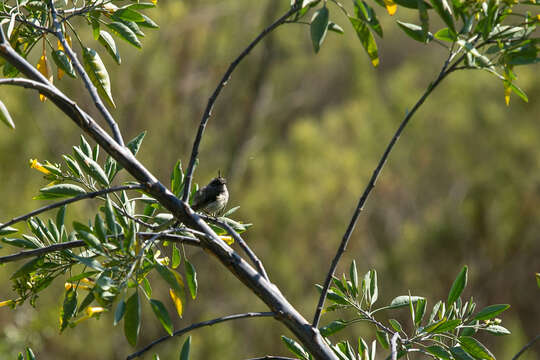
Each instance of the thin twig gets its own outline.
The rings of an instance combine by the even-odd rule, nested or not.
[[[6,223],[0,225],[0,230],[21,221],[27,220],[29,218],[50,210],[75,202],[85,199],[92,198],[109,193],[126,190],[130,190],[143,189],[142,185],[127,185],[123,186],[120,186],[109,188],[94,192],[84,194],[76,196],[75,197],[45,206],[30,212],[24,215],[14,218]]]
[[[292,6],[286,13],[260,33],[242,52],[230,65],[209,99],[200,123],[193,147],[188,167],[186,171],[184,191],[182,197],[182,201],[187,202],[191,190],[191,186],[195,164],[198,157],[199,147],[207,124],[212,112],[215,103],[221,91],[227,83],[237,66],[266,35],[283,23],[291,16],[300,10],[301,6]]]
[[[224,227],[228,234],[232,236],[233,238],[247,255],[255,266],[258,268],[260,274],[269,282],[269,278],[265,269],[262,263],[251,249],[239,234],[227,223],[216,218],[208,216],[202,215],[201,216],[205,221],[214,223],[222,227]]]
[[[96,88],[92,83],[88,75],[79,61],[76,55],[67,42],[63,34],[60,23],[58,22],[56,9],[52,0],[50,0],[49,5],[51,9],[51,13],[53,22],[54,33],[61,43],[66,53],[72,62],[77,71],[81,77],[96,107],[102,115],[112,131],[114,138],[119,145],[124,146],[124,144],[122,136],[118,126],[113,117],[103,103],[97,92]]]
[[[15,19],[20,22],[25,24],[44,33],[53,33],[53,31],[51,29],[37,25],[25,19],[20,15],[17,15]],[[4,12],[0,12],[0,15],[3,16],[10,17],[10,15],[8,13]]]
[[[370,194],[374,187],[382,169],[389,155],[404,129],[412,117],[430,94],[453,69],[464,58],[462,57],[457,61],[448,69],[449,64],[455,55],[451,50],[450,55],[443,66],[438,76],[434,82],[430,84],[424,93],[404,118],[388,144],[364,191],[361,196],[335,256],[333,259],[326,277],[313,320],[313,326],[318,327],[320,319],[328,291],[330,287],[331,281],[338,263],[345,251],[353,231],[354,231],[357,221]]]
[[[11,255],[0,257],[0,264],[16,261],[22,259],[46,254],[67,249],[86,246],[83,240],[77,240],[66,242],[53,244],[46,247],[29,250],[24,250]],[[166,234],[164,235],[160,235],[158,239],[173,242],[179,242],[187,245],[201,247],[200,240],[189,237],[172,234]],[[144,238],[151,238],[157,234],[153,233],[148,233],[142,232],[136,234]],[[120,234],[119,238],[123,236]]]
[[[531,347],[533,346],[536,341],[540,340],[540,334],[539,334],[521,349],[512,359],[513,360],[515,360],[519,358],[523,353]]]
[[[230,315],[222,317],[193,324],[182,329],[176,331],[170,336],[165,336],[153,341],[140,350],[136,352],[129,355],[125,360],[130,360],[136,358],[140,356],[153,347],[158,344],[174,337],[182,335],[192,330],[203,327],[207,326],[211,326],[215,324],[227,321],[253,317],[272,317],[276,315],[274,312],[249,312],[251,313],[246,313]]]

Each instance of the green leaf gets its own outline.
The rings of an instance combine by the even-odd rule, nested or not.
[[[414,305],[415,304],[420,300],[425,298],[418,296],[401,295],[393,299],[388,307],[389,309],[393,309],[408,306],[411,301]]]
[[[328,31],[332,31],[339,34],[344,34],[344,31],[342,27],[337,24],[333,22],[329,22],[328,27]]]
[[[66,164],[75,177],[81,177],[82,173],[82,172],[79,166],[75,160],[70,156],[66,155],[62,155],[66,163]]]
[[[60,317],[61,321],[61,326],[60,331],[62,332],[68,325],[71,318],[76,315],[77,305],[77,293],[72,287],[66,291]]]
[[[195,299],[197,295],[198,282],[197,281],[197,274],[194,266],[186,259],[185,260],[184,264],[185,266],[185,270],[186,278],[192,299]]]
[[[100,252],[103,251],[103,248],[100,240],[93,233],[84,231],[77,231],[77,233],[81,236],[83,241],[89,246],[92,248],[99,250]]]
[[[67,205],[62,205],[64,206],[60,207],[57,213],[56,218],[56,224],[59,229],[61,229],[64,224],[66,209],[67,209]]]
[[[64,71],[66,74],[73,78],[77,77],[74,69],[73,66],[67,56],[63,50],[56,50],[52,52],[52,57],[57,67]]]
[[[139,49],[143,48],[135,33],[128,26],[121,22],[113,22],[107,25],[115,35],[119,36],[123,40],[129,43]]]
[[[179,294],[183,292],[183,290],[181,286],[178,282],[176,277],[171,270],[164,266],[156,263],[155,267],[161,276],[170,286],[175,292]]]
[[[22,239],[18,238],[2,238],[2,242],[3,242],[9,245],[17,247],[31,249],[35,249],[40,247],[37,242],[36,240],[36,242],[29,240],[31,239],[30,237]]]
[[[540,273],[536,273],[535,275],[537,284],[540,289]]]
[[[347,322],[343,320],[339,319],[340,320],[336,320],[321,328],[320,327],[320,332],[322,336],[327,337],[343,329],[347,326]]]
[[[524,91],[519,88],[518,86],[513,83],[510,83],[510,87],[514,93],[520,97],[523,101],[528,102],[528,98]]]
[[[124,8],[122,8],[118,10],[114,13],[115,17],[117,17],[124,20],[138,22],[143,22],[144,20],[143,16],[132,8],[128,7]]]
[[[89,292],[87,295],[80,304],[79,306],[78,313],[80,313],[89,305],[94,301],[95,297],[93,292]]]
[[[7,235],[19,232],[19,230],[15,228],[11,227],[6,227],[1,229],[0,230],[0,236],[5,235]],[[1,227],[1,223],[0,225]]]
[[[433,7],[442,19],[454,33],[456,32],[451,9],[447,1],[445,0],[430,0]]]
[[[388,349],[389,349],[389,337],[387,333],[381,330],[377,330],[376,333],[376,337],[379,342],[383,348]]]
[[[114,320],[113,325],[115,326],[120,322],[123,317],[125,313],[126,307],[126,301],[125,303],[124,299],[121,299],[118,304],[115,311],[114,316]]]
[[[378,298],[378,291],[377,274],[376,270],[371,269],[366,275],[366,277],[369,277],[369,282],[366,281],[366,285],[368,285],[368,290],[369,294],[368,298],[371,306],[375,303]]]
[[[16,278],[24,276],[36,270],[42,266],[44,262],[44,258],[42,257],[38,257],[33,259],[26,263],[21,267],[14,273],[12,275],[9,279],[16,279]]]
[[[138,135],[127,143],[127,145],[126,145],[133,155],[136,156],[140,148],[147,131],[143,131]]]
[[[138,23],[139,26],[148,28],[155,29],[159,28],[159,25],[155,22],[149,17],[143,14],[140,15],[144,18],[144,21]]]
[[[359,39],[362,45],[370,58],[371,62],[374,67],[378,66],[379,62],[377,45],[373,36],[369,30],[365,22],[359,19],[349,17],[349,20],[354,28]]]
[[[433,332],[440,333],[445,332],[449,332],[453,330],[458,327],[462,323],[461,319],[455,319],[453,320],[449,320],[444,322],[438,326],[437,327],[434,331],[430,331]]]
[[[327,33],[329,21],[329,12],[328,7],[324,6],[317,11],[316,11],[311,21],[310,29],[312,42],[315,53],[318,53]]]
[[[494,318],[494,317],[508,309],[511,306],[507,304],[498,304],[494,305],[491,305],[486,307],[479,312],[473,319],[474,320],[486,320]]]
[[[418,5],[419,17],[423,34],[424,39],[427,39],[429,35],[429,17],[425,3],[423,0],[417,0]]]
[[[454,282],[450,290],[447,301],[447,306],[450,306],[456,301],[463,291],[466,285],[467,281],[467,275],[468,269],[466,265],[465,265],[460,272]]]
[[[403,330],[401,325],[397,320],[393,319],[390,319],[388,320],[393,329],[398,332],[402,332]]]
[[[451,354],[446,350],[442,347],[437,345],[434,345],[424,348],[426,351],[433,355],[434,355],[440,359],[445,360],[451,360]]]
[[[92,156],[92,149],[91,147],[82,134],[80,137],[80,148],[82,151],[85,156],[90,157]]]
[[[508,335],[512,333],[509,330],[502,326],[498,325],[489,325],[488,327],[483,330],[485,330],[492,334],[497,335]]]
[[[132,9],[135,10],[142,10],[150,8],[155,8],[156,6],[154,3],[150,2],[140,2],[132,4],[126,6],[126,8]]]
[[[150,283],[147,278],[144,278],[141,283],[142,288],[144,292],[147,296],[147,297],[151,297],[152,295],[152,289]]]
[[[416,326],[419,326],[422,320],[425,313],[426,307],[426,299],[420,299],[416,304],[414,322]]]
[[[107,32],[103,30],[100,30],[99,33],[98,41],[102,44],[110,55],[115,61],[119,66],[121,63],[121,58],[118,47],[117,46],[112,36]]]
[[[150,304],[154,313],[158,319],[161,323],[163,327],[169,335],[173,336],[173,325],[170,317],[167,310],[161,301],[154,299],[150,299]]]
[[[457,346],[455,347],[450,348],[450,351],[456,360],[475,360],[475,358],[471,357],[469,354],[464,351],[462,347]]]
[[[232,214],[237,211],[240,207],[241,206],[236,206],[230,209],[222,215],[222,217],[226,217]]]
[[[309,360],[309,355],[302,347],[302,346],[292,339],[282,335],[281,338],[282,340],[290,351],[301,358],[307,360]]]
[[[487,348],[477,340],[471,337],[467,336],[462,336],[458,338],[462,348],[469,354],[476,358],[487,360],[495,360],[495,358]]]
[[[383,37],[383,31],[381,26],[377,18],[374,10],[364,1],[356,0],[354,3],[354,7],[355,13],[358,18],[366,23],[381,37]]]
[[[68,282],[76,282],[84,278],[89,277],[97,273],[97,271],[89,271],[87,272],[81,273],[77,275],[71,277],[66,280]]]
[[[71,197],[79,195],[86,194],[86,191],[82,188],[76,185],[72,184],[59,184],[48,187],[42,188],[39,190],[43,196],[42,198],[52,198]]]
[[[76,259],[84,265],[91,268],[101,272],[105,270],[101,264],[96,260],[89,257],[84,257],[75,255],[74,253],[70,252],[70,255]]]
[[[126,308],[124,318],[124,331],[126,338],[131,345],[134,346],[137,344],[137,340],[140,330],[140,326],[141,312],[139,296],[137,291],[126,301]]]
[[[27,360],[36,360],[35,354],[34,353],[32,349],[28,347],[26,347],[26,356]]]
[[[358,275],[357,268],[355,260],[354,259],[351,263],[349,271],[349,275],[351,280],[354,294],[354,296],[357,296],[358,292]]]
[[[429,42],[430,37],[429,36],[425,37],[424,31],[421,26],[416,25],[399,21],[397,21],[398,26],[410,37],[415,40],[420,42],[425,43]]]
[[[453,43],[457,38],[456,34],[453,32],[448,28],[444,28],[437,31],[434,35],[434,37],[439,40]]]
[[[7,109],[7,108],[1,100],[0,101],[0,121],[1,121],[5,124],[12,129],[15,129],[15,125]]]
[[[77,147],[73,147],[74,155],[76,159],[79,164],[84,170],[87,173],[95,180],[99,183],[104,186],[109,186],[109,180],[106,174],[99,164],[91,158],[87,156]]]
[[[183,345],[180,354],[180,360],[189,360],[189,356],[191,343],[191,336],[188,336]]]
[[[181,160],[178,160],[173,169],[173,172],[171,176],[171,189],[175,196],[179,196],[183,188],[184,175],[183,173]]]
[[[172,261],[171,266],[174,270],[175,269],[180,265],[181,259],[180,252],[176,244],[177,243],[173,243],[172,252]]]
[[[112,203],[109,197],[107,196],[105,207],[105,218],[107,225],[108,229],[113,233],[117,232],[116,231],[116,224],[114,212],[113,208]]]
[[[90,78],[92,82],[97,89],[99,95],[105,98],[114,109],[116,107],[112,96],[111,89],[111,84],[109,75],[98,53],[94,50],[90,48],[83,48],[83,61],[84,67]]]

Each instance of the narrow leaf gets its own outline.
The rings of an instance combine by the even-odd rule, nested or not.
[[[140,323],[141,315],[140,302],[138,292],[136,292],[126,301],[126,307],[124,319],[124,329],[125,335],[128,341],[132,346],[136,346],[138,336],[140,331]]]
[[[193,265],[186,259],[185,260],[184,264],[185,266],[185,270],[186,278],[192,299],[195,299],[197,295],[198,282],[197,281],[197,274],[195,269]]]
[[[1,100],[0,101],[0,121],[1,121],[5,124],[12,129],[15,129],[15,125],[7,109],[7,108]]]
[[[467,281],[467,273],[468,269],[467,266],[464,266],[460,273],[459,273],[452,286],[449,293],[447,301],[447,306],[451,306],[457,299],[460,296],[464,289],[466,285]]]
[[[313,17],[311,22],[310,29],[312,42],[315,53],[318,53],[327,33],[329,21],[329,12],[327,7],[324,6],[316,12]]]
[[[169,335],[173,336],[173,325],[170,317],[167,310],[161,301],[154,299],[149,299],[153,311],[156,316],[161,323],[163,327]]]
[[[188,336],[183,345],[180,354],[180,360],[189,360],[189,356],[191,343],[191,336]]]

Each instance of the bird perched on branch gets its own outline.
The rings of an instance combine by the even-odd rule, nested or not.
[[[206,213],[214,215],[219,213],[226,207],[229,197],[229,195],[226,184],[226,179],[224,178],[218,173],[218,177],[211,180],[209,184],[200,189],[195,193],[193,198],[192,209],[196,211],[202,211]]]

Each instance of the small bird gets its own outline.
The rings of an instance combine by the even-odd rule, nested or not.
[[[226,179],[222,177],[219,173],[217,177],[211,180],[209,184],[200,189],[195,193],[193,198],[192,209],[196,211],[202,211],[209,214],[214,215],[221,212],[226,206],[229,198],[229,194],[226,185]]]

